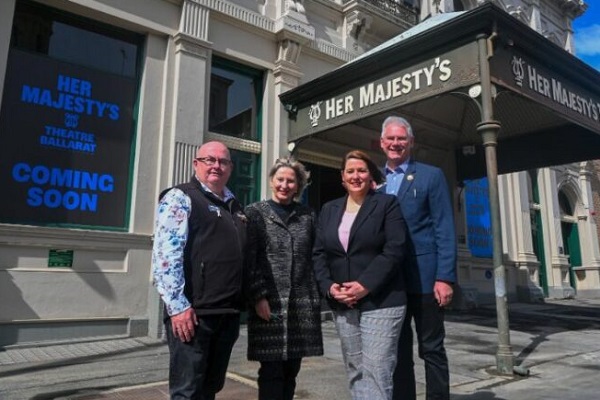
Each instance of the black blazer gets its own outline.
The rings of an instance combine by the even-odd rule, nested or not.
[[[395,196],[380,193],[370,192],[365,199],[351,228],[347,253],[339,240],[338,229],[345,210],[346,196],[327,203],[321,208],[313,251],[313,265],[320,290],[333,309],[346,309],[348,308],[330,297],[329,290],[332,284],[357,281],[369,290],[369,294],[354,307],[364,311],[403,305],[406,303],[403,275],[401,268],[405,252],[406,227],[400,207]]]

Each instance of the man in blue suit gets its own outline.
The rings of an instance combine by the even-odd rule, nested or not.
[[[383,121],[380,145],[388,160],[385,167],[386,178],[385,193],[397,195],[409,232],[408,253],[405,266],[408,297],[407,311],[399,342],[398,359],[394,377],[394,400],[416,400],[416,391],[413,356],[413,333],[411,323],[414,319],[418,346],[419,357],[424,360],[426,377],[426,400],[449,400],[449,377],[448,362],[444,346],[444,308],[452,301],[453,285],[456,280],[456,242],[453,209],[445,177],[441,169],[411,160],[411,152],[414,145],[414,137],[411,125],[404,118],[392,116]]]

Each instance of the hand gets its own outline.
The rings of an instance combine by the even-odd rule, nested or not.
[[[329,292],[332,298],[341,303],[351,308],[356,304],[356,299],[348,294],[345,287],[342,285],[335,283],[330,288]]]
[[[368,295],[369,291],[361,284],[357,281],[350,282],[346,282],[342,284],[348,297],[351,297],[356,302]]]
[[[267,300],[268,299],[262,298],[255,305],[255,310],[258,316],[262,319],[268,321],[270,320],[271,316],[270,306]]]
[[[192,308],[189,308],[184,311],[178,314],[174,315],[170,317],[171,320],[172,330],[175,336],[183,342],[189,342],[193,337],[195,333],[195,328],[198,324],[197,316]]]
[[[434,296],[440,307],[444,307],[448,305],[452,301],[453,291],[452,285],[446,282],[442,281],[436,281],[434,285]]]

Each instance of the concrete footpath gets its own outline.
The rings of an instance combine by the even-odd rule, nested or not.
[[[447,349],[450,362],[452,400],[537,400],[600,399],[600,300],[582,300],[549,301],[543,304],[509,304],[512,349],[516,364],[529,370],[529,376],[506,376],[497,374],[495,356],[498,338],[495,306],[488,306],[465,312],[449,311],[447,315]],[[168,399],[167,380],[168,351],[164,343],[146,338],[120,338],[106,340],[0,349],[0,400],[45,399],[142,399],[147,400]],[[350,400],[338,340],[332,322],[323,322],[325,356],[305,359],[299,378],[295,399],[324,400]],[[253,400],[257,398],[256,379],[258,364],[245,360],[247,334],[244,327],[232,355],[226,386],[217,396],[217,400]],[[424,374],[421,361],[417,362],[419,399],[424,399]]]

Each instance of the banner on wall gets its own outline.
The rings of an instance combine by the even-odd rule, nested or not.
[[[489,202],[488,183],[487,177],[481,179],[465,181],[465,207],[467,218],[467,236],[468,246],[472,255],[476,257],[492,258],[493,254],[493,237],[492,232]]]
[[[4,192],[0,199],[0,222],[39,225],[69,225],[126,228],[130,182],[133,133],[133,109],[136,87],[135,80],[55,60],[47,57],[12,49],[8,60],[0,118],[0,184]]]

